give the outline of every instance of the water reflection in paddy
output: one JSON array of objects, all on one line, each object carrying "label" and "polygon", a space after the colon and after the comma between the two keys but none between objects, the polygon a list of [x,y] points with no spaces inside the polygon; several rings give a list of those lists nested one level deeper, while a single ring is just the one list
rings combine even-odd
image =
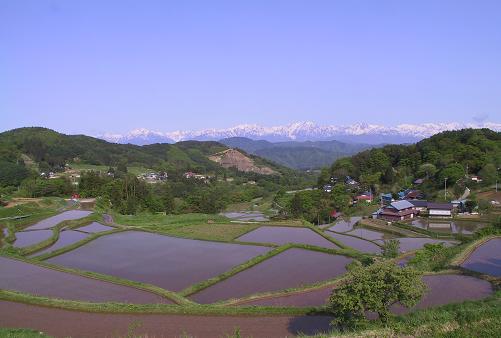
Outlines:
[{"label": "water reflection in paddy", "polygon": [[299,286],[333,278],[341,275],[346,272],[345,266],[353,260],[347,257],[300,249],[290,249],[237,274],[202,291],[190,297],[196,301],[202,303],[211,303],[222,300],[241,297],[255,293],[261,292],[272,291]]},{"label": "water reflection in paddy", "polygon": [[469,221],[452,221],[428,219],[419,218],[412,221],[410,225],[420,228],[436,232],[453,233],[471,234],[477,230],[485,226],[485,224],[477,222]]},{"label": "water reflection in paddy", "polygon": [[338,232],[346,232],[352,230],[355,224],[363,218],[361,217],[350,217],[348,220],[342,219],[338,221],[331,227],[328,229],[330,230]]},{"label": "water reflection in paddy", "polygon": [[479,247],[474,251],[462,265],[465,268],[482,273],[487,274],[494,276],[501,277],[501,238],[496,238],[490,240]]},{"label": "water reflection in paddy", "polygon": [[89,233],[95,233],[102,232],[112,230],[115,228],[109,226],[103,225],[102,224],[97,222],[94,222],[90,224],[79,228],[77,230]]},{"label": "water reflection in paddy", "polygon": [[2,278],[0,278],[0,289],[7,289],[30,293],[41,296],[58,298],[63,299],[88,301],[93,302],[105,302],[109,301],[118,302],[143,303],[170,303],[170,301],[152,293],[129,287],[97,280],[50,269],[8,258],[0,257],[0,270],[2,273]]},{"label": "water reflection in paddy", "polygon": [[53,233],[52,230],[38,230],[34,231],[24,231],[15,233],[16,239],[13,245],[20,248],[30,246],[36,244],[45,240],[51,237]]},{"label": "water reflection in paddy", "polygon": [[330,236],[334,238],[344,244],[356,250],[367,253],[381,253],[381,248],[377,245],[373,243],[366,240],[347,235],[335,233],[328,231],[324,232]]},{"label": "water reflection in paddy", "polygon": [[25,230],[34,230],[47,229],[52,227],[63,221],[70,220],[74,220],[86,217],[92,213],[92,211],[76,210],[69,210],[43,220],[37,223],[26,228]]},{"label": "water reflection in paddy", "polygon": [[331,242],[312,230],[307,228],[295,227],[265,226],[263,226],[236,239],[240,241],[250,242],[273,243],[281,245],[288,243],[300,243],[313,245],[330,248],[339,248],[335,244]]},{"label": "water reflection in paddy", "polygon": [[98,238],[77,249],[49,259],[48,262],[74,268],[97,272],[156,285],[168,289],[178,291],[190,285],[218,275],[256,256],[267,252],[271,248],[260,246],[229,244],[170,237],[151,233],[135,231],[127,231]]},{"label": "water reflection in paddy", "polygon": [[89,236],[88,234],[72,230],[66,230],[59,233],[59,238],[53,245],[35,253],[31,256],[36,256],[40,255],[57,250],[64,247],[72,244],[84,239]]}]

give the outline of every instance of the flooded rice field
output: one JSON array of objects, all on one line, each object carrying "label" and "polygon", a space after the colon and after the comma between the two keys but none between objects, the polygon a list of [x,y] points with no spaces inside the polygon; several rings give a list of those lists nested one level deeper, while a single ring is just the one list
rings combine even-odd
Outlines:
[{"label": "flooded rice field", "polygon": [[92,213],[92,211],[76,210],[69,210],[43,220],[35,224],[30,226],[23,230],[33,230],[48,229],[54,226],[63,221],[68,220],[74,220],[86,217]]},{"label": "flooded rice field", "polygon": [[75,230],[86,232],[89,233],[95,233],[107,231],[115,229],[115,228],[109,226],[103,225],[97,222],[94,222],[90,224],[79,228]]},{"label": "flooded rice field", "polygon": [[493,291],[490,283],[484,280],[469,276],[450,274],[446,275],[436,275],[424,276],[423,280],[428,289],[426,293],[418,304],[413,309],[407,309],[399,305],[392,307],[392,312],[400,314],[408,312],[414,309],[421,309],[453,303],[459,303],[468,300],[476,300],[485,298],[491,295]]},{"label": "flooded rice field", "polygon": [[334,238],[344,244],[356,250],[367,253],[374,253],[376,254],[381,252],[381,248],[377,245],[371,242],[362,239],[347,235],[335,233],[326,230],[326,234]]},{"label": "flooded rice field", "polygon": [[420,228],[436,232],[450,233],[454,233],[471,234],[480,229],[486,226],[484,223],[471,221],[460,221],[454,220],[454,221],[426,219],[420,218],[412,221],[410,225]]},{"label": "flooded rice field", "polygon": [[251,242],[272,243],[282,245],[288,243],[298,243],[314,245],[329,248],[339,248],[335,244],[326,239],[312,230],[307,228],[295,227],[271,226],[263,226],[246,234],[236,239],[239,241]]},{"label": "flooded rice field", "polygon": [[501,277],[501,238],[494,238],[483,244],[474,251],[462,265],[462,267],[478,272],[498,277]]},{"label": "flooded rice field", "polygon": [[0,280],[0,289],[6,289],[29,293],[41,296],[72,300],[77,300],[95,302],[108,302],[149,303],[170,303],[170,301],[153,293],[129,287],[83,277],[50,269],[27,263],[3,257],[0,257],[0,270],[2,273]]},{"label": "flooded rice field", "polygon": [[347,272],[345,266],[353,260],[344,256],[334,255],[300,249],[290,249],[281,253],[208,288],[201,291],[191,297],[194,301],[206,304],[228,299],[233,298],[237,298],[260,292],[273,291],[309,284],[320,281],[334,278]]},{"label": "flooded rice field", "polygon": [[355,228],[355,229],[346,233],[352,235],[360,237],[368,240],[387,239],[396,238],[393,235],[364,228]]},{"label": "flooded rice field", "polygon": [[[423,281],[426,285],[428,289],[422,299],[414,308],[409,310],[399,305],[392,306],[392,312],[400,314],[408,312],[414,309],[421,309],[470,300],[476,300],[485,298],[491,295],[493,291],[490,282],[469,276],[450,274],[446,275],[432,275],[423,277]],[[286,296],[271,298],[266,298],[243,303],[238,305],[289,306],[301,307],[312,306],[321,306],[325,305],[333,287],[327,287],[320,289]]]},{"label": "flooded rice field", "polygon": [[75,243],[88,237],[90,235],[85,233],[77,231],[71,230],[65,230],[60,232],[58,240],[52,245],[44,249],[33,254],[32,256],[38,256],[50,252],[57,250],[64,247]]},{"label": "flooded rice field", "polygon": [[43,241],[51,237],[54,231],[51,230],[37,230],[33,231],[23,231],[15,233],[16,237],[16,241],[13,243],[14,247],[18,247],[21,248],[33,245]]},{"label": "flooded rice field", "polygon": [[[417,238],[394,238],[400,242],[400,252],[405,252],[409,251],[416,250],[423,248],[425,244],[435,244],[442,243],[446,246],[451,246],[457,244],[457,241],[439,239],[425,238],[421,238],[415,237]],[[382,244],[385,242],[382,240],[377,240],[378,243]]]},{"label": "flooded rice field", "polygon": [[128,231],[100,237],[77,249],[49,259],[48,262],[78,269],[92,271],[159,286],[169,290],[179,291],[190,285],[218,275],[258,255],[266,253],[271,248],[259,246],[232,244],[177,238],[137,231]]},{"label": "flooded rice field", "polygon": [[267,221],[270,219],[261,212],[255,211],[243,211],[241,212],[228,212],[222,213],[222,215],[230,219],[240,221]]},{"label": "flooded rice field", "polygon": [[342,219],[336,222],[333,226],[329,228],[329,230],[337,232],[347,232],[353,230],[354,225],[363,218],[361,217],[351,217],[347,220]]}]

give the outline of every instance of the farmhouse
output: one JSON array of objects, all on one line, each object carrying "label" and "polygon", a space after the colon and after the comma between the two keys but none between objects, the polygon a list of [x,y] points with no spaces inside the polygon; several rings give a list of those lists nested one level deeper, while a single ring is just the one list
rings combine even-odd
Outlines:
[{"label": "farmhouse", "polygon": [[433,203],[429,202],[427,207],[429,214],[430,217],[451,217],[452,215],[453,204],[451,203]]},{"label": "farmhouse", "polygon": [[413,204],[405,200],[393,202],[387,206],[378,210],[377,218],[383,219],[389,221],[397,221],[401,220],[412,219],[419,212],[415,208]]},{"label": "farmhouse", "polygon": [[424,200],[409,200],[410,203],[414,205],[415,210],[420,211],[427,211],[428,201]]}]

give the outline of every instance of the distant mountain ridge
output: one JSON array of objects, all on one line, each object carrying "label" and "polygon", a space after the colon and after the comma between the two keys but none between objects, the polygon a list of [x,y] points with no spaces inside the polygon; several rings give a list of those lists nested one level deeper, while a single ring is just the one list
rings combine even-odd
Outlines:
[{"label": "distant mountain ridge", "polygon": [[248,153],[262,157],[274,162],[291,168],[303,170],[311,169],[315,169],[328,166],[335,160],[339,158],[353,155],[361,151],[374,147],[373,145],[365,144],[351,144],[338,141],[306,141],[302,142],[296,141],[280,142],[274,143],[263,140],[254,140],[242,137],[235,137],[220,140],[219,142],[233,148],[238,148],[243,150]]},{"label": "distant mountain ridge", "polygon": [[96,136],[110,142],[117,143],[130,143],[140,145],[155,143],[172,143],[187,140],[198,140],[202,141],[217,140],[235,137],[244,137],[254,140],[263,140],[272,142],[295,141],[306,141],[337,140],[345,142],[367,143],[371,144],[392,143],[414,143],[420,140],[444,131],[458,130],[466,128],[486,128],[496,131],[501,131],[501,123],[488,122],[475,124],[471,123],[459,123],[455,122],[445,123],[403,124],[395,126],[386,126],[375,124],[360,123],[349,125],[332,125],[324,126],[318,125],[313,122],[306,121],[293,123],[281,126],[266,127],[255,124],[244,124],[229,128],[221,129],[208,129],[196,131],[177,131],[167,132],[155,131],[142,128],[133,130],[125,134],[104,133]]}]

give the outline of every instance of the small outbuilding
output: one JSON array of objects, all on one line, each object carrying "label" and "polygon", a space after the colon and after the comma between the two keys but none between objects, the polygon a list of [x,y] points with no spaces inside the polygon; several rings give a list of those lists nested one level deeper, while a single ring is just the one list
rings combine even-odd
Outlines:
[{"label": "small outbuilding", "polygon": [[429,202],[427,207],[428,211],[430,217],[452,217],[453,204],[451,203],[433,203]]}]

